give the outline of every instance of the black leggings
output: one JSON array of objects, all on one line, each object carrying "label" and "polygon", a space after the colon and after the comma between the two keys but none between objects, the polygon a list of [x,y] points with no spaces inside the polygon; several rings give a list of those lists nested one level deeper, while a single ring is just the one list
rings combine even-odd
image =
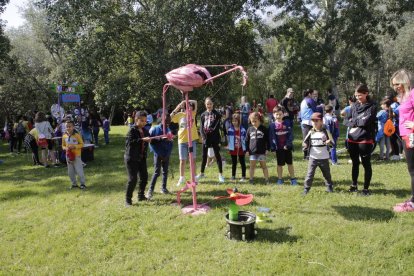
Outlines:
[{"label": "black leggings", "polygon": [[402,145],[401,138],[397,133],[396,131],[390,138],[391,146],[392,150],[391,154],[394,155],[398,155],[402,153],[403,149]]},{"label": "black leggings", "polygon": [[[211,147],[213,148],[214,152],[214,153],[219,170],[219,172],[221,175],[223,171],[222,166],[222,161],[220,153],[220,149],[219,144],[212,144]],[[204,173],[207,161],[208,153],[208,148],[211,146],[206,146],[206,144],[203,144],[202,149],[202,156],[201,173]]]},{"label": "black leggings", "polygon": [[245,155],[238,155],[240,156],[235,155],[231,155],[232,163],[232,177],[234,177],[236,176],[237,158],[238,157],[240,165],[241,165],[242,173],[242,177],[245,178],[246,176],[246,168],[245,159]]},{"label": "black leggings", "polygon": [[405,155],[406,156],[408,172],[409,172],[411,179],[411,201],[414,202],[414,148],[407,148],[405,144],[405,142],[401,143],[403,144]]},{"label": "black leggings", "polygon": [[[359,166],[362,162],[365,172],[364,181],[364,190],[369,188],[372,176],[371,157],[371,153],[373,148],[373,144],[361,144],[348,142],[348,151],[352,160],[352,185],[356,186],[359,174]],[[359,158],[361,158],[361,163],[359,159]]]}]

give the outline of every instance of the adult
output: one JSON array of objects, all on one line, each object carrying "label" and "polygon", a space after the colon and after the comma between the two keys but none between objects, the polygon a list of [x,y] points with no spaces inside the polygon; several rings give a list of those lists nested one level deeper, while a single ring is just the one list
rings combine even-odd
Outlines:
[{"label": "adult", "polygon": [[[37,129],[38,133],[38,140],[45,139],[46,139],[46,144],[42,144],[38,142],[41,149],[41,159],[42,165],[43,163],[45,167],[49,167],[48,162],[48,158],[47,158],[50,154],[51,160],[56,161],[55,155],[53,149],[53,142],[52,137],[54,132],[52,127],[46,117],[45,113],[41,112],[37,112],[35,116],[35,128]],[[57,166],[56,162],[54,166]]]},{"label": "adult", "polygon": [[284,98],[282,99],[280,104],[284,107],[285,112],[286,112],[284,120],[289,119],[290,122],[293,127],[294,116],[295,108],[294,96],[294,92],[293,88],[288,88],[286,94]]},{"label": "adult", "polygon": [[273,109],[279,104],[277,100],[274,97],[274,95],[270,95],[268,99],[267,99],[265,103],[266,105],[266,109],[269,123],[273,122]]},{"label": "adult", "polygon": [[346,126],[350,127],[348,134],[348,149],[352,162],[352,184],[349,189],[349,192],[357,192],[358,190],[359,166],[361,162],[365,171],[364,180],[364,187],[362,191],[362,195],[367,196],[371,194],[369,188],[372,176],[371,155],[374,145],[375,133],[376,109],[376,105],[370,100],[368,87],[364,83],[357,86],[354,94],[357,100],[351,108],[351,114]]},{"label": "adult", "polygon": [[200,132],[202,139],[202,158],[201,169],[200,173],[197,177],[197,181],[204,177],[204,173],[207,161],[208,149],[213,148],[215,158],[218,166],[219,172],[219,182],[222,183],[224,182],[222,163],[222,159],[220,153],[220,140],[221,142],[220,132],[221,116],[218,111],[215,110],[213,102],[210,98],[206,98],[205,101],[206,111],[201,114],[201,123]]},{"label": "adult", "polygon": [[17,153],[20,154],[23,141],[25,136],[30,130],[29,130],[27,118],[24,116],[19,116],[18,120],[14,125],[14,132],[16,137],[17,149]]},{"label": "adult", "polygon": [[320,96],[318,91],[316,90],[314,90],[312,95],[316,103],[317,107],[316,106],[317,112],[318,112],[322,114],[324,114],[324,108],[325,104],[323,99]]},{"label": "adult", "polygon": [[242,126],[246,129],[248,129],[248,120],[250,112],[251,106],[250,108],[250,104],[247,101],[246,97],[244,96],[242,96],[241,99],[240,110],[242,122]]},{"label": "adult", "polygon": [[[303,141],[311,129],[312,127],[311,118],[313,113],[318,111],[317,110],[317,105],[314,99],[313,94],[313,89],[308,89],[303,92],[303,97],[304,97],[300,105],[301,127],[303,137]],[[304,159],[308,159],[307,152],[309,151],[304,151]]]},{"label": "adult", "polygon": [[[179,127],[178,134],[178,145],[180,164],[180,177],[177,183],[177,187],[185,183],[185,171],[186,162],[188,158],[191,149],[193,153],[193,160],[195,165],[196,153],[196,147],[198,138],[198,134],[196,124],[197,101],[193,100],[189,100],[189,107],[186,106],[186,101],[183,101],[175,107],[171,114],[171,119],[173,123],[178,123]],[[186,109],[189,108],[192,114],[191,135],[192,135],[191,148],[189,150],[188,143],[188,129]]]},{"label": "adult", "polygon": [[403,146],[407,162],[408,171],[411,178],[411,198],[404,202],[394,206],[394,211],[399,212],[414,212],[414,133],[414,74],[408,70],[402,69],[396,72],[392,75],[390,83],[397,93],[400,100],[399,113],[399,128],[400,134],[403,139]]},{"label": "adult", "polygon": [[14,149],[16,141],[16,136],[15,132],[14,125],[12,118],[9,116],[6,121],[4,129],[6,139],[8,140],[9,146],[9,150],[11,155],[14,155]]}]

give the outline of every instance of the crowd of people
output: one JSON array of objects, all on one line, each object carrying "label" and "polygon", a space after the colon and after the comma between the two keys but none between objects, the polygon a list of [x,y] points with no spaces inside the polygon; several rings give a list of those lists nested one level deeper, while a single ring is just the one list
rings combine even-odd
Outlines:
[{"label": "crowd of people", "polygon": [[[219,148],[224,145],[231,159],[231,180],[236,181],[237,163],[241,168],[241,175],[238,181],[243,182],[247,181],[245,159],[249,159],[250,167],[248,179],[249,183],[254,184],[256,163],[262,168],[265,183],[269,183],[269,170],[266,163],[266,156],[271,152],[275,152],[277,163],[277,185],[283,185],[283,167],[287,165],[290,185],[297,185],[292,156],[293,144],[293,126],[296,120],[300,122],[303,138],[302,145],[303,157],[308,163],[308,169],[304,181],[303,196],[310,192],[316,168],[320,168],[325,181],[326,191],[330,193],[334,191],[334,182],[331,175],[330,166],[339,164],[336,151],[339,134],[339,121],[342,117],[347,129],[345,143],[352,165],[352,178],[349,192],[359,192],[358,182],[360,165],[364,168],[363,187],[359,194],[368,197],[371,193],[370,186],[372,175],[371,157],[376,144],[380,147],[379,160],[399,160],[405,156],[411,178],[412,194],[410,199],[393,207],[396,212],[405,212],[414,211],[414,92],[413,87],[414,76],[408,70],[398,70],[390,80],[390,85],[395,90],[376,103],[371,99],[368,85],[360,84],[349,99],[349,105],[341,110],[339,102],[332,91],[328,89],[326,104],[317,90],[308,89],[303,92],[303,99],[299,106],[294,99],[294,92],[292,88],[287,89],[285,97],[280,102],[272,95],[266,100],[265,111],[259,103],[253,109],[245,97],[241,98],[240,105],[237,110],[233,110],[233,105],[229,104],[220,112],[214,108],[214,104],[211,98],[206,98],[204,103],[206,110],[201,115],[201,123],[198,131],[196,117],[198,109],[196,101],[190,101],[187,107],[184,101],[169,112],[164,126],[154,126],[146,129],[148,112],[139,111],[128,121],[131,127],[127,135],[126,142],[125,161],[128,174],[126,197],[126,206],[132,206],[132,195],[139,177],[138,201],[152,198],[156,180],[162,171],[163,176],[161,193],[169,193],[167,186],[168,165],[173,146],[172,136],[162,136],[163,128],[170,132],[172,123],[178,124],[178,148],[180,176],[176,186],[181,186],[186,182],[185,169],[187,160],[191,155],[195,160],[197,153],[197,140],[201,139],[202,159],[199,173],[195,179],[198,184],[205,176],[204,172],[210,156],[215,158],[218,169],[218,182],[224,182],[222,154]],[[155,169],[149,190],[145,193],[148,176],[146,160],[148,144],[154,153],[154,163]],[[192,116],[191,122],[187,122],[187,108]],[[192,141],[188,142],[189,131]]]},{"label": "crowd of people", "polygon": [[[223,108],[215,109],[213,99],[205,98],[205,111],[201,113],[199,128],[197,122],[198,102],[190,99],[188,106],[185,101],[167,110],[159,109],[153,114],[142,110],[126,115],[125,123],[129,128],[126,138],[124,159],[128,175],[125,204],[131,207],[133,192],[138,184],[138,201],[152,199],[157,179],[162,173],[161,193],[168,194],[167,183],[170,158],[173,148],[173,134],[178,136],[179,176],[176,187],[186,184],[185,171],[190,155],[195,161],[199,139],[201,143],[201,165],[195,178],[196,184],[206,178],[205,168],[215,160],[218,170],[218,182],[224,183],[223,164],[225,159],[220,148],[224,146],[231,161],[231,181],[255,183],[256,163],[260,164],[266,184],[270,183],[266,157],[273,151],[277,162],[277,185],[284,185],[283,170],[286,164],[291,186],[298,183],[293,164],[293,126],[298,120],[302,133],[303,159],[309,163],[304,182],[303,196],[310,192],[316,170],[319,166],[325,180],[326,192],[334,192],[334,181],[329,167],[339,165],[337,152],[340,118],[347,129],[345,136],[345,145],[350,157],[352,179],[348,191],[352,193],[359,192],[364,196],[369,196],[372,173],[371,159],[375,146],[380,145],[379,161],[406,159],[411,180],[412,197],[406,201],[393,207],[396,212],[414,212],[414,77],[411,72],[403,69],[394,73],[390,80],[390,85],[394,90],[374,103],[367,85],[363,84],[357,86],[346,107],[341,110],[339,102],[332,91],[328,89],[326,104],[317,90],[309,89],[303,90],[303,98],[299,105],[294,98],[294,90],[288,87],[285,97],[279,101],[271,94],[263,106],[254,102],[251,106],[244,95],[237,109],[230,103]],[[81,151],[84,144],[93,142],[96,148],[99,144],[99,131],[103,128],[105,143],[109,143],[110,120],[80,106],[60,119],[41,112],[19,116],[16,120],[8,119],[3,130],[12,155],[29,149],[32,153],[33,164],[46,167],[66,164],[73,188],[78,188],[76,175],[78,175],[81,189],[86,188]],[[147,158],[148,146],[153,154],[154,172],[147,192],[148,173]],[[358,184],[360,164],[365,172],[361,191]],[[248,158],[250,167],[248,176],[246,170],[246,158]],[[241,170],[239,177],[236,172],[239,163]],[[196,162],[189,162],[191,167]]]}]

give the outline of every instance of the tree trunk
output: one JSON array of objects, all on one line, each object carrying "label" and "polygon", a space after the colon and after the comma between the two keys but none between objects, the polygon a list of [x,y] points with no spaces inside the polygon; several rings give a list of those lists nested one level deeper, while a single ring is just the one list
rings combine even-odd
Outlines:
[{"label": "tree trunk", "polygon": [[111,108],[110,115],[108,119],[110,123],[110,125],[112,125],[112,121],[114,116],[115,109],[115,105],[112,105]]}]

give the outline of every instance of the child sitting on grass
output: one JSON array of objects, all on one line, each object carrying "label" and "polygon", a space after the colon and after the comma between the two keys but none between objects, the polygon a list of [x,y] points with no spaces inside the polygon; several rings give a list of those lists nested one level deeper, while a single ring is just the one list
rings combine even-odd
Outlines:
[{"label": "child sitting on grass", "polygon": [[246,146],[248,150],[250,162],[250,177],[249,181],[252,185],[254,182],[254,176],[256,165],[256,163],[258,160],[262,168],[265,179],[265,183],[268,184],[269,182],[268,170],[266,164],[266,153],[268,146],[268,132],[266,128],[262,124],[263,119],[258,112],[254,112],[249,115],[249,119],[252,125],[252,126],[248,128],[246,135]]},{"label": "child sitting on grass", "polygon": [[83,145],[83,141],[81,136],[75,129],[75,125],[73,121],[68,120],[66,123],[66,131],[62,137],[62,149],[66,152],[66,156],[68,172],[69,177],[72,183],[71,188],[80,188],[77,184],[76,175],[80,176],[79,177],[80,185],[81,190],[86,188],[85,179],[81,157],[81,152]]},{"label": "child sitting on grass", "polygon": [[318,167],[321,169],[324,179],[325,179],[326,189],[327,192],[333,192],[333,185],[331,177],[329,159],[330,158],[328,146],[333,144],[332,137],[329,131],[323,127],[323,118],[321,113],[317,112],[312,114],[311,119],[313,128],[309,132],[305,138],[303,142],[303,146],[304,150],[308,151],[309,160],[307,173],[304,184],[304,190],[303,195],[306,195],[310,191],[312,184],[316,168]]},{"label": "child sitting on grass", "polygon": [[272,152],[276,151],[277,167],[277,173],[278,177],[277,184],[282,186],[283,182],[283,166],[287,164],[290,177],[290,181],[291,185],[297,185],[297,180],[295,176],[293,164],[292,152],[293,146],[293,133],[290,121],[284,121],[284,110],[281,106],[276,106],[273,111],[274,122],[271,122],[269,126],[269,140],[270,148]]}]

